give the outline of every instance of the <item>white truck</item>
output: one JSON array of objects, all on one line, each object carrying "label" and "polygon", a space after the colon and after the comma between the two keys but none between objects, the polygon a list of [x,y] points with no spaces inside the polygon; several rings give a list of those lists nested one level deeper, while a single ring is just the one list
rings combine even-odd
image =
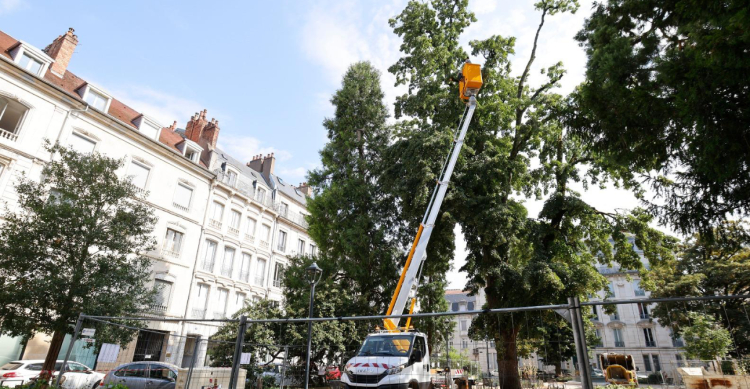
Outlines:
[{"label": "white truck", "polygon": [[[348,361],[343,372],[341,383],[344,389],[370,388],[387,389],[430,389],[431,381],[428,344],[426,335],[412,330],[410,317],[403,328],[399,326],[400,318],[384,318],[385,331],[369,334],[356,356]],[[466,62],[463,66],[459,80],[459,97],[466,102],[466,108],[453,142],[452,149],[444,164],[440,179],[436,183],[431,199],[418,230],[388,309],[386,315],[401,315],[410,301],[409,314],[413,313],[416,301],[416,291],[422,266],[426,257],[426,249],[443,201],[467,131],[477,104],[476,95],[482,85],[481,69],[479,65]]]}]

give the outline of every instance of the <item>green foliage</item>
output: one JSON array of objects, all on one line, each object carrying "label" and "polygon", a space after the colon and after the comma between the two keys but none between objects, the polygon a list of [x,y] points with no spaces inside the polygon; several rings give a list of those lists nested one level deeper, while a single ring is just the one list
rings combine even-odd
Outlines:
[{"label": "green foliage", "polygon": [[[152,208],[139,200],[143,197],[130,182],[119,177],[118,172],[124,161],[112,159],[97,153],[84,154],[56,145],[46,145],[53,158],[43,167],[41,183],[23,176],[15,188],[18,195],[18,210],[6,210],[0,234],[0,332],[13,336],[41,333],[55,333],[45,367],[54,362],[65,333],[72,333],[72,325],[80,313],[109,316],[131,316],[144,311],[152,302],[155,291],[145,285],[150,281],[150,260],[143,255],[154,248],[154,241],[151,236],[154,220]],[[96,337],[99,342],[129,343],[133,335],[132,331],[98,328]]]},{"label": "green foliage", "polygon": [[684,348],[688,358],[702,360],[714,360],[726,356],[732,346],[732,338],[730,332],[720,325],[710,316],[694,312],[689,312],[688,317],[691,323],[684,328],[682,333],[686,343]]},{"label": "green foliage", "polygon": [[[742,295],[750,293],[750,236],[745,222],[723,222],[710,233],[695,235],[686,239],[680,246],[676,257],[653,266],[650,272],[644,274],[643,287],[653,292],[651,296],[655,298],[665,297],[731,295]],[[718,322],[726,325],[735,339],[734,347],[729,353],[735,357],[742,357],[750,353],[750,342],[746,335],[750,329],[750,323],[747,318],[747,305],[742,299],[706,302],[697,301],[674,304],[658,304],[652,312],[662,323],[670,325],[677,336],[693,323],[688,314],[691,312],[708,314]]]},{"label": "green foliage", "polygon": [[746,215],[750,207],[750,176],[747,171],[750,148],[745,140],[750,136],[750,113],[745,109],[750,98],[747,75],[750,71],[750,13],[744,0],[707,3],[690,0],[608,0],[595,5],[591,16],[576,37],[586,49],[588,57],[586,80],[575,97],[577,109],[572,124],[576,131],[604,155],[621,176],[643,175],[664,204],[651,204],[650,208],[676,229],[685,233],[710,230],[710,226],[731,214]]}]

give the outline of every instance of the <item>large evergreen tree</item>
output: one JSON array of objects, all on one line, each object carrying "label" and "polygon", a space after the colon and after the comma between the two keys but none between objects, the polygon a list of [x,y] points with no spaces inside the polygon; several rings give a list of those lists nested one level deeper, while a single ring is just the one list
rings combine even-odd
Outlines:
[{"label": "large evergreen tree", "polygon": [[[37,333],[53,334],[43,367],[43,371],[52,371],[66,334],[70,334],[79,314],[114,316],[132,316],[144,311],[153,302],[154,290],[146,286],[150,279],[150,260],[142,254],[153,249],[154,241],[151,235],[154,221],[153,210],[139,199],[142,195],[129,180],[120,178],[118,172],[124,162],[97,153],[83,154],[55,144],[47,147],[53,158],[43,169],[41,182],[24,178],[16,185],[19,210],[5,212],[5,223],[0,228],[0,332],[14,336],[30,336]],[[115,334],[110,330],[108,335],[126,343],[133,334],[129,331]],[[105,332],[97,332],[97,339],[101,341]]]},{"label": "large evergreen tree", "polygon": [[651,208],[676,229],[688,234],[701,230],[710,234],[711,226],[733,213],[738,216],[747,215],[750,205],[750,114],[747,108],[750,97],[750,16],[747,2],[742,0],[703,2],[688,0],[608,0],[595,5],[593,13],[577,36],[586,49],[588,57],[586,80],[578,95],[578,117],[574,127],[627,176],[634,172],[643,175],[661,201],[650,204]]}]

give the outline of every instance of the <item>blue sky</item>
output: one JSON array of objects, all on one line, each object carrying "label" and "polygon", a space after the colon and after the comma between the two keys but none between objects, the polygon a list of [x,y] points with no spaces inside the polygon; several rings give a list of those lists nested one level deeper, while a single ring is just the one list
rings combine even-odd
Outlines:
[{"label": "blue sky", "polygon": [[[370,60],[381,72],[387,103],[391,104],[402,90],[393,87],[394,80],[386,69],[399,58],[400,39],[392,33],[387,21],[402,10],[407,0],[342,0],[249,2],[203,1],[60,2],[21,0],[0,0],[0,29],[41,49],[70,27],[74,27],[80,41],[69,67],[72,72],[106,89],[120,100],[168,125],[175,119],[182,128],[193,113],[206,108],[209,116],[219,120],[221,130],[219,145],[240,160],[247,160],[255,154],[274,152],[277,157],[277,173],[288,182],[301,183],[307,170],[319,165],[318,153],[327,139],[321,122],[334,111],[327,101],[339,86],[342,74],[350,64],[359,60]],[[471,0],[470,7],[480,19],[465,32],[462,41],[485,38],[495,34],[518,37],[513,70],[519,74],[528,57],[539,18],[532,1]],[[562,60],[568,70],[559,92],[568,92],[583,79],[585,55],[573,37],[580,28],[591,7],[590,1],[584,1],[576,15],[565,14],[548,17],[542,33],[531,82],[541,82],[540,70]],[[631,194],[611,189],[590,191],[584,197],[602,210],[611,211],[616,208],[633,208],[637,203]],[[452,287],[462,288],[466,277],[454,270],[449,276]],[[457,242],[457,270],[466,254],[463,240]],[[537,213],[541,204],[529,202],[530,214]]]}]

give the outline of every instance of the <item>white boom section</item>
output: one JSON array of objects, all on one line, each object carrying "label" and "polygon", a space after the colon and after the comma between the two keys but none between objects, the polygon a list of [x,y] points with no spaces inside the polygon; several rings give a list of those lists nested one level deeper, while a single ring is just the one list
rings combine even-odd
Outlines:
[{"label": "white boom section", "polygon": [[[412,260],[408,262],[403,281],[398,286],[398,295],[388,314],[401,314],[405,309],[411,290],[417,285],[419,270],[426,257],[426,249],[443,201],[447,191],[449,182],[462,147],[471,120],[477,103],[476,98],[471,96],[457,137],[454,142],[452,151],[444,167],[443,174],[438,182],[421,224],[421,233],[418,237]],[[389,319],[395,329],[399,324],[400,318]]]}]

